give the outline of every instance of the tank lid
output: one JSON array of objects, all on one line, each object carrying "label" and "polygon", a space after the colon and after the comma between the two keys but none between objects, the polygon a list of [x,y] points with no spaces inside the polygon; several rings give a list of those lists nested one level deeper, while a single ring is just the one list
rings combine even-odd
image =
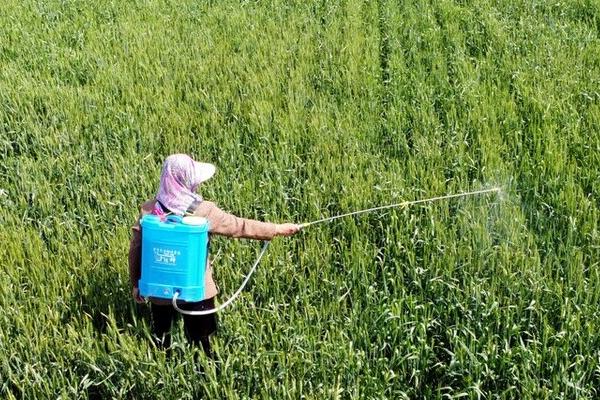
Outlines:
[{"label": "tank lid", "polygon": [[182,223],[188,225],[196,225],[194,226],[204,225],[208,223],[207,219],[203,217],[191,216],[186,216],[182,218]]}]

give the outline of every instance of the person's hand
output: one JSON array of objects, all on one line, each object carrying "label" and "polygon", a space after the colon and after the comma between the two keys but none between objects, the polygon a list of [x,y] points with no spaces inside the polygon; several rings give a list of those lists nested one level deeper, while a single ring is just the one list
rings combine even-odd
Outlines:
[{"label": "person's hand", "polygon": [[135,302],[139,304],[145,303],[145,301],[144,297],[141,296],[139,292],[139,288],[137,287],[133,287],[132,290],[132,296]]},{"label": "person's hand", "polygon": [[277,235],[282,236],[291,236],[295,234],[299,231],[300,231],[301,227],[300,225],[291,223],[286,223],[282,224],[278,224],[277,227]]}]

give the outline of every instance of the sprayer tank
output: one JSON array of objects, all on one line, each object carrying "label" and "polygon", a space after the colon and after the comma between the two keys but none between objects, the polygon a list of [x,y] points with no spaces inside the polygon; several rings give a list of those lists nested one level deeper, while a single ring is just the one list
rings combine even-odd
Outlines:
[{"label": "sprayer tank", "polygon": [[139,283],[140,294],[145,297],[171,299],[175,292],[179,292],[179,299],[186,301],[200,301],[204,299],[205,285],[205,272],[208,253],[208,237],[209,225],[206,218],[169,216],[164,220],[154,215],[146,215],[141,219],[142,235],[142,246],[141,277]]}]

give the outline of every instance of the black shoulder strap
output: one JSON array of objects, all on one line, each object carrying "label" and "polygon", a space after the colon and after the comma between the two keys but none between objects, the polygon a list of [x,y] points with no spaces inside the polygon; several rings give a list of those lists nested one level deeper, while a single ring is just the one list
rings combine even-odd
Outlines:
[{"label": "black shoulder strap", "polygon": [[160,202],[157,198],[156,201],[159,205],[163,212],[167,214],[171,214],[172,212],[161,202]]},{"label": "black shoulder strap", "polygon": [[203,201],[196,199],[195,199],[186,210],[186,214],[190,214],[193,215],[196,209],[200,204]]}]

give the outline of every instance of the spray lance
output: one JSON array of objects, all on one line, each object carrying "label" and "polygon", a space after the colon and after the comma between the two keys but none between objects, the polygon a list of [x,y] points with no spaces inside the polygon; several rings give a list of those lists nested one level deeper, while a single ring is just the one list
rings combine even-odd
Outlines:
[{"label": "spray lance", "polygon": [[[493,193],[501,192],[501,187],[493,187],[493,188],[447,195],[411,201],[406,201],[398,203],[375,207],[351,212],[300,224],[300,228],[304,229],[308,227],[346,217],[372,212],[394,208],[404,208],[412,205],[428,203],[444,200]],[[180,291],[175,291],[172,298],[172,305],[178,312],[188,315],[206,315],[218,312],[231,304],[241,293],[247,284],[250,278],[255,271],[264,255],[269,247],[270,241],[265,241],[259,254],[248,274],[241,285],[233,295],[226,301],[214,309],[202,311],[189,311],[180,309],[177,304],[177,300],[180,295]]]}]

